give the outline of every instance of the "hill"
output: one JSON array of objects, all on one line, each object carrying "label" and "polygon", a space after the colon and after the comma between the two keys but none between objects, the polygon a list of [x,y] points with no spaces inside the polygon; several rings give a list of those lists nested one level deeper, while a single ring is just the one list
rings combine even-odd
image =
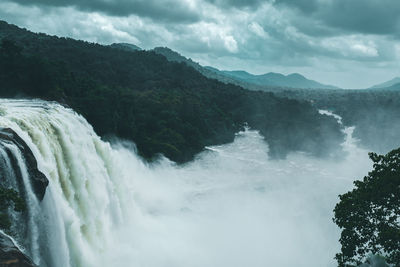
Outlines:
[{"label": "hill", "polygon": [[156,47],[153,51],[166,57],[170,61],[184,63],[194,68],[208,78],[216,79],[222,82],[235,84],[250,90],[275,91],[281,91],[289,88],[312,89],[340,89],[334,86],[326,85],[310,80],[299,74],[295,73],[286,76],[278,73],[269,73],[261,75],[254,75],[244,71],[222,71],[216,68],[208,66],[204,67],[197,63],[166,47]]},{"label": "hill", "polygon": [[303,151],[319,156],[328,155],[334,150],[339,149],[343,136],[335,120],[326,116],[320,115],[316,109],[306,102],[277,97],[271,93],[253,92],[231,84],[222,83],[214,79],[209,79],[187,64],[168,61],[165,57],[152,51],[128,50],[65,38],[33,33],[0,20],[0,97],[37,97],[64,103],[83,115],[93,126],[96,132],[103,137],[114,136],[135,141],[139,154],[150,160],[160,152],[175,161],[185,162],[191,159],[206,146],[231,142],[234,138],[236,132],[246,123],[254,129],[258,129],[268,142],[270,147],[270,156],[277,158],[284,157],[292,151]]},{"label": "hill", "polygon": [[[385,87],[373,88],[367,90],[372,90],[389,91],[400,91],[400,82],[398,83],[396,83],[392,85]],[[388,84],[390,84],[389,82]]]},{"label": "hill", "polygon": [[379,84],[373,86],[368,89],[372,89],[387,88],[388,88],[395,85],[400,83],[400,77],[396,77],[386,82]]},{"label": "hill", "polygon": [[257,85],[263,86],[280,87],[284,87],[306,89],[340,89],[338,87],[322,84],[317,82],[306,78],[300,74],[296,73],[285,75],[278,73],[270,73],[259,75],[254,75],[244,71],[220,71],[225,75],[244,82]]},{"label": "hill", "polygon": [[400,90],[400,82],[398,83],[397,83],[389,87],[383,88],[383,89],[387,90],[391,90],[396,91]]},{"label": "hill", "polygon": [[114,43],[110,45],[110,47],[119,49],[127,51],[138,51],[142,50],[141,48],[133,44],[125,43]]},{"label": "hill", "polygon": [[251,85],[242,82],[232,78],[226,76],[214,71],[208,67],[204,67],[190,59],[183,56],[177,52],[170,49],[166,47],[157,47],[152,50],[156,53],[165,57],[168,61],[173,62],[183,63],[193,68],[197,71],[203,75],[208,78],[217,80],[224,83],[228,83],[244,87],[244,88],[252,90]]}]

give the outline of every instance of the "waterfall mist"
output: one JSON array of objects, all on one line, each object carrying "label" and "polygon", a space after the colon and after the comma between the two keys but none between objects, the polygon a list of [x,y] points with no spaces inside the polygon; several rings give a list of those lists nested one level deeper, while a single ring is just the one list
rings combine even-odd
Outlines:
[{"label": "waterfall mist", "polygon": [[339,250],[339,230],[332,221],[334,207],[338,200],[338,195],[352,189],[352,182],[363,177],[372,166],[365,151],[357,147],[352,135],[353,128],[345,128],[346,137],[343,158],[335,160],[316,159],[303,153],[292,153],[284,160],[268,160],[268,144],[256,131],[248,130],[238,133],[234,142],[226,145],[209,147],[192,162],[179,167],[163,157],[155,164],[146,164],[136,155],[133,143],[117,141],[110,144],[101,140],[84,118],[57,104],[40,101],[22,101],[0,100],[0,126],[11,128],[21,136],[29,146],[37,159],[39,169],[51,180],[44,199],[40,204],[39,218],[35,218],[37,235],[30,242],[38,242],[25,249],[40,266],[142,266],[151,267],[169,266],[173,267],[268,266],[335,266],[334,256]]}]

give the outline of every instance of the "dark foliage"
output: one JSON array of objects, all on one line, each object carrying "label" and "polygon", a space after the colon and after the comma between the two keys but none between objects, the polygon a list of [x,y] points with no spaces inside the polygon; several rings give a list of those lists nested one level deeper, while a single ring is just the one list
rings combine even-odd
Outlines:
[{"label": "dark foliage", "polygon": [[340,196],[340,202],[336,205],[334,221],[342,230],[340,241],[342,247],[341,252],[335,256],[340,266],[357,266],[364,262],[370,254],[379,254],[385,257],[386,261],[394,266],[400,266],[400,149],[396,149],[385,155],[378,155],[374,153],[370,153],[370,157],[374,163],[374,169],[361,181],[354,182],[356,188],[349,192]]},{"label": "dark foliage", "polygon": [[25,203],[23,199],[19,197],[19,193],[12,189],[7,189],[3,187],[0,186],[0,229],[4,230],[8,230],[11,226],[11,222],[8,213],[9,209],[13,206],[14,211],[20,212],[25,210]]},{"label": "dark foliage", "polygon": [[292,98],[294,99],[308,101],[318,108],[330,110],[339,115],[343,118],[343,123],[347,126],[355,126],[355,130],[353,136],[361,141],[361,145],[370,150],[381,153],[387,153],[395,147],[400,147],[400,91],[394,91],[375,89],[377,90],[290,90],[279,93],[279,96]]},{"label": "dark foliage", "polygon": [[164,57],[153,52],[143,51],[127,51],[71,39],[54,37],[43,34],[35,34],[0,21],[0,37],[3,41],[0,52],[0,97],[38,97],[61,102],[68,105],[83,115],[93,126],[96,132],[102,136],[113,135],[135,141],[140,154],[146,158],[151,158],[160,152],[175,161],[182,162],[190,160],[206,146],[231,142],[234,138],[234,134],[247,122],[252,128],[260,130],[270,145],[271,156],[284,158],[288,152],[301,150],[317,155],[325,155],[338,148],[343,136],[335,120],[329,117],[320,115],[309,103],[277,97],[271,93],[255,92],[248,91],[236,86],[206,78],[197,71],[183,63],[170,62]]}]

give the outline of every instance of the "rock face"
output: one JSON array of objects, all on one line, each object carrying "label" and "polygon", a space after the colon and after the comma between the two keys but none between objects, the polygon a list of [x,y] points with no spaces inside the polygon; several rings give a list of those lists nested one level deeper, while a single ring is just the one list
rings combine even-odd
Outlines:
[{"label": "rock face", "polygon": [[11,238],[4,234],[5,233],[0,232],[0,267],[38,267],[38,266],[34,264],[30,258],[28,257],[20,250],[18,248],[12,240]]},{"label": "rock face", "polygon": [[0,139],[14,144],[19,148],[26,162],[26,164],[31,181],[33,189],[38,199],[42,200],[45,194],[45,192],[49,182],[47,178],[43,173],[38,170],[37,166],[37,162],[31,150],[21,137],[15,132],[9,128],[0,128]]}]

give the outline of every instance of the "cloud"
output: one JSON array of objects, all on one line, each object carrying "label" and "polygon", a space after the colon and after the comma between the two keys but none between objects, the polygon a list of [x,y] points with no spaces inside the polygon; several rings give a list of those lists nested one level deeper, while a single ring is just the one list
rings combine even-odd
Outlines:
[{"label": "cloud", "polygon": [[253,22],[248,25],[249,30],[251,31],[259,37],[263,39],[265,39],[269,38],[269,34],[266,32],[265,31],[257,22]]},{"label": "cloud", "polygon": [[325,20],[328,25],[339,28],[360,33],[375,34],[392,34],[397,33],[400,29],[400,1],[392,0],[353,0],[351,1],[340,0],[336,1],[332,1],[321,10],[319,17],[321,19],[326,18]]},{"label": "cloud", "polygon": [[378,57],[379,55],[377,48],[377,46],[375,42],[371,40],[367,41],[363,40],[358,36],[348,36],[344,37],[335,37],[324,39],[321,43],[322,47],[326,48],[326,49],[331,51],[336,52],[347,58],[362,57]]},{"label": "cloud", "polygon": [[275,0],[275,5],[281,6],[301,12],[303,16],[311,16],[316,21],[322,23],[327,26],[340,29],[344,31],[355,33],[376,34],[393,34],[398,36],[400,28],[400,1],[393,0],[312,0]]},{"label": "cloud", "polygon": [[283,5],[295,8],[305,13],[311,13],[315,12],[318,8],[318,1],[314,0],[276,0],[273,2],[277,5]]},{"label": "cloud", "polygon": [[400,49],[398,43],[400,36],[400,1],[394,0],[201,0],[94,0],[90,1],[78,0],[30,0],[2,0],[0,4],[0,18],[34,31],[107,44],[115,42],[124,42],[133,43],[145,49],[150,49],[159,46],[167,46],[205,65],[210,65],[224,69],[242,69],[259,74],[272,71],[286,73],[299,72],[324,83],[335,83],[335,74],[338,86],[349,87],[368,87],[364,83],[377,83],[391,76],[400,76]]},{"label": "cloud", "polygon": [[220,7],[227,8],[246,8],[244,7],[251,8],[256,8],[260,6],[265,1],[261,0],[205,0],[210,3],[211,3]]},{"label": "cloud", "polygon": [[135,15],[152,18],[152,19],[167,22],[179,22],[188,23],[198,21],[200,18],[196,8],[192,1],[170,0],[163,0],[161,3],[157,0],[75,0],[28,0],[12,0],[16,3],[27,6],[50,7],[73,7],[80,11],[95,12],[100,12],[112,16],[124,16]]},{"label": "cloud", "polygon": [[152,48],[156,44],[169,41],[170,33],[162,26],[152,23],[147,19],[132,15],[128,17],[119,17],[109,16],[94,12],[90,13],[77,10],[71,7],[55,8],[49,8],[45,9],[37,7],[25,6],[8,2],[2,2],[0,5],[0,17],[11,23],[27,28],[32,31],[37,32],[44,32],[48,34],[67,37],[105,44],[110,44],[114,42],[124,42],[133,43],[146,48]]},{"label": "cloud", "polygon": [[396,59],[400,60],[400,44],[396,44],[395,47],[395,51]]}]

